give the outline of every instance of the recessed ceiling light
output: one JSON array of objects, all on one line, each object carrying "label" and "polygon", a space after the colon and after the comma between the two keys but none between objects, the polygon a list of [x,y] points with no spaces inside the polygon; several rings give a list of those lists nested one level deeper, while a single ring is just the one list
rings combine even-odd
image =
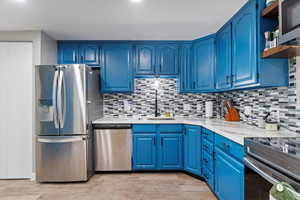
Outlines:
[{"label": "recessed ceiling light", "polygon": [[129,0],[133,3],[138,3],[142,2],[142,0]]}]

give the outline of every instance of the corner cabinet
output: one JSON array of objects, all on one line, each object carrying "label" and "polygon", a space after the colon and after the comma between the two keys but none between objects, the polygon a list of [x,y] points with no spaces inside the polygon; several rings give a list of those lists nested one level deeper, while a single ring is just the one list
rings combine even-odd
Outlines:
[{"label": "corner cabinet", "polygon": [[103,93],[120,92],[124,93],[125,92],[133,92],[133,46],[125,44],[106,44],[102,45],[101,72],[101,88]]},{"label": "corner cabinet", "polygon": [[194,89],[198,92],[211,92],[215,89],[214,84],[214,80],[215,58],[215,34],[196,40],[193,45],[193,64],[192,62],[193,69],[192,71],[194,76],[193,79],[194,79],[192,84]]},{"label": "corner cabinet", "polygon": [[185,126],[184,147],[184,170],[196,175],[201,176],[202,174],[202,167],[201,162],[202,158],[201,137],[201,127],[197,126],[193,126],[187,125]]},{"label": "corner cabinet", "polygon": [[234,87],[246,86],[247,85],[256,84],[258,80],[257,59],[257,32],[256,9],[256,5],[257,5],[255,1],[249,1],[235,16],[232,21],[232,35],[233,41],[232,62],[232,74],[233,78],[232,82]]},{"label": "corner cabinet", "polygon": [[232,76],[231,68],[232,64],[232,59],[231,55],[232,49],[232,28],[231,23],[226,24],[222,29],[217,32],[216,37],[216,74],[215,79],[216,85],[216,89],[226,89],[231,88]]}]

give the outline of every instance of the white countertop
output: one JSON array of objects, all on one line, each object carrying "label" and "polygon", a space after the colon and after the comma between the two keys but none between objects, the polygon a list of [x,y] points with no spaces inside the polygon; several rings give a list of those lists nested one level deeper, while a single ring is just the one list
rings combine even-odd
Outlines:
[{"label": "white countertop", "polygon": [[294,132],[292,132],[286,129],[282,129],[278,131],[267,131],[263,129],[248,125],[244,123],[240,122],[228,122],[223,120],[215,119],[196,118],[192,119],[187,119],[179,118],[175,120],[158,120],[136,119],[131,119],[109,118],[103,118],[93,121],[94,124],[179,124],[194,125],[198,125],[208,129],[229,139],[244,146],[244,138],[247,137],[295,137],[300,136]]}]

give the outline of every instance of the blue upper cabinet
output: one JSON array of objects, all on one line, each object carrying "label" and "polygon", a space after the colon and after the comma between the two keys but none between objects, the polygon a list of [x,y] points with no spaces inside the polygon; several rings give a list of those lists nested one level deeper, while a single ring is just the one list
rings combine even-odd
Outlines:
[{"label": "blue upper cabinet", "polygon": [[216,84],[216,89],[224,89],[231,88],[231,81],[232,75],[231,71],[232,61],[231,55],[232,49],[232,40],[231,23],[227,23],[221,30],[217,32],[216,37],[216,74],[215,78]]},{"label": "blue upper cabinet", "polygon": [[102,82],[101,86],[102,88],[102,92],[106,93],[117,92],[133,92],[133,48],[131,45],[121,44],[106,44],[102,46],[102,56],[101,61],[102,59],[101,68],[102,66],[101,74],[101,78]]},{"label": "blue upper cabinet", "polygon": [[160,134],[160,142],[161,144],[159,152],[159,161],[158,163],[160,164],[159,168],[169,170],[182,169],[183,163],[183,157],[182,153],[183,147],[183,138],[181,133],[177,133],[179,134]]},{"label": "blue upper cabinet", "polygon": [[79,52],[79,48],[78,50],[79,45],[74,43],[61,43],[63,44],[59,44],[58,51],[59,55],[58,56],[58,63],[61,64],[75,64],[79,63],[79,58],[78,60]]},{"label": "blue upper cabinet", "polygon": [[92,66],[97,66],[99,65],[99,61],[100,51],[99,53],[100,47],[96,44],[83,44],[79,46],[80,59],[80,63],[86,64]]},{"label": "blue upper cabinet", "polygon": [[151,75],[155,74],[155,47],[150,45],[137,45],[136,48],[136,67],[135,74],[138,75]]},{"label": "blue upper cabinet", "polygon": [[258,80],[257,59],[257,35],[256,6],[256,2],[252,0],[247,2],[244,6],[235,16],[232,21],[233,54],[232,60],[233,64],[232,67],[233,83],[233,87],[238,87],[255,84]]},{"label": "blue upper cabinet", "polygon": [[193,75],[194,75],[193,88],[197,91],[213,91],[214,89],[214,79],[215,59],[215,34],[196,40],[193,46],[193,70],[194,68]]},{"label": "blue upper cabinet", "polygon": [[157,61],[156,68],[156,73],[160,75],[178,75],[178,50],[179,50],[177,45],[161,45],[157,47],[156,57]]},{"label": "blue upper cabinet", "polygon": [[100,48],[98,44],[94,44],[84,43],[83,44],[79,43],[67,42],[62,42],[64,43],[59,43],[58,54],[58,63],[61,64],[86,64],[90,66],[99,66]]},{"label": "blue upper cabinet", "polygon": [[189,172],[199,176],[203,175],[202,174],[202,169],[201,162],[202,158],[201,141],[201,127],[195,126],[185,126],[184,148],[184,169]]},{"label": "blue upper cabinet", "polygon": [[186,45],[184,45],[180,47],[179,59],[180,77],[180,92],[185,93],[190,92],[192,89],[192,84],[191,79],[192,75],[191,56],[191,49],[192,49],[190,44]]}]

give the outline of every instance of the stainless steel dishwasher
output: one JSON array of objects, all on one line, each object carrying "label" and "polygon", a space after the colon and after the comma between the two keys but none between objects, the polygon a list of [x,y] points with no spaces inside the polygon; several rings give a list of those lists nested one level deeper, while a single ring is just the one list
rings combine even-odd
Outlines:
[{"label": "stainless steel dishwasher", "polygon": [[94,126],[95,140],[95,171],[132,171],[132,142],[131,125],[127,124],[99,124]]}]

